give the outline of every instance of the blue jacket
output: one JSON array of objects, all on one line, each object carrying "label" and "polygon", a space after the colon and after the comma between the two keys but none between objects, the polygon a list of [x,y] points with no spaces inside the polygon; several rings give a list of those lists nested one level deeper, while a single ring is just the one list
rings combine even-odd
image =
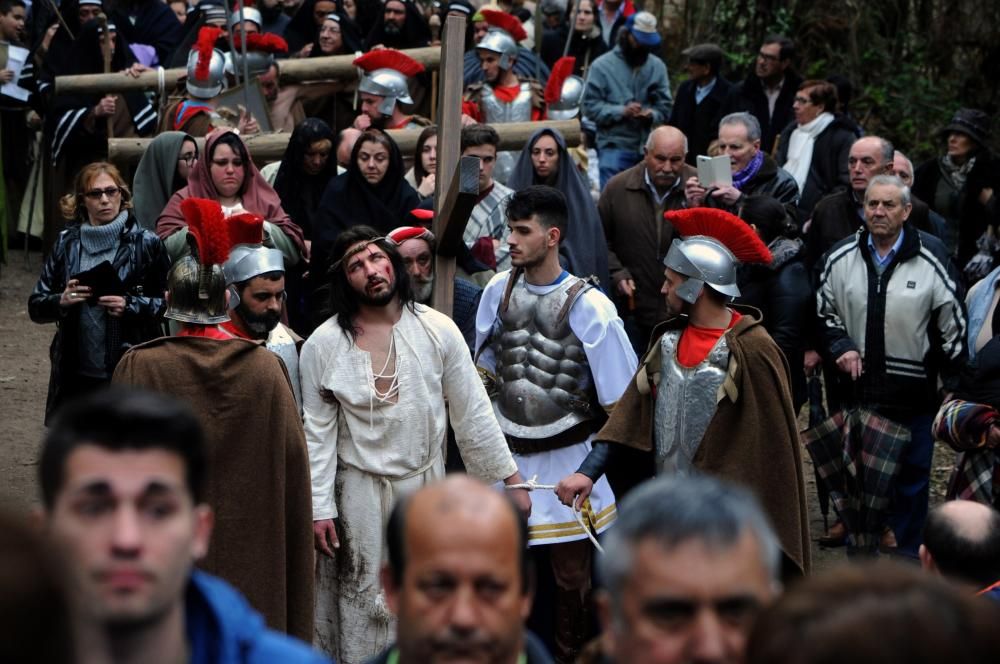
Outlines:
[{"label": "blue jacket", "polygon": [[[666,123],[670,116],[673,102],[667,68],[661,59],[651,53],[643,65],[633,70],[626,62],[620,45],[609,52],[599,57],[591,66],[583,102],[584,115],[597,124],[597,150],[609,149],[628,150],[640,154],[651,128]],[[624,107],[631,101],[638,101],[642,106],[653,109],[652,123],[634,118],[625,119],[623,115]]]},{"label": "blue jacket", "polygon": [[251,607],[242,595],[223,580],[200,571],[194,570],[186,592],[185,603],[186,629],[191,653],[190,664],[267,664],[278,662],[285,664],[323,664],[331,661],[307,645],[286,635],[266,628],[262,616]]}]

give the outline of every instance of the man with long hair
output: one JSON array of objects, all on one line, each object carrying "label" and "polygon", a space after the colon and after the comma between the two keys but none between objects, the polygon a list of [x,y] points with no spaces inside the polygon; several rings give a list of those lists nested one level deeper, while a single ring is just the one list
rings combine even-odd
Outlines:
[{"label": "man with long hair", "polygon": [[[484,481],[518,484],[522,481],[463,338],[455,324],[444,315],[415,302],[407,271],[395,244],[368,226],[356,226],[339,234],[330,254],[330,305],[333,314],[303,345],[300,363],[305,428],[312,472],[314,537],[319,556],[316,614],[316,644],[342,661],[362,661],[388,647],[395,630],[379,586],[379,570],[382,559],[382,530],[395,496],[412,490],[444,475],[443,443],[449,419],[468,473]],[[530,512],[530,500],[523,489],[511,492],[523,511]]]}]

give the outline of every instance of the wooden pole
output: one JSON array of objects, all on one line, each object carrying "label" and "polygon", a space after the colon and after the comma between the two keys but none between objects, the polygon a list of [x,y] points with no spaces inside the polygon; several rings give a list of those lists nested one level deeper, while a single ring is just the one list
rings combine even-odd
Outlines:
[{"label": "wooden pole", "polygon": [[[98,23],[102,32],[101,37],[101,46],[103,62],[103,70],[105,75],[110,73],[112,55],[111,50],[111,39],[107,16],[102,12],[97,17]],[[109,140],[113,139],[114,135],[113,129],[114,125],[114,117],[109,115],[106,119],[106,133]]]},{"label": "wooden pole", "polygon": [[[60,95],[92,94],[101,92],[120,93],[143,91],[155,91],[159,88],[157,70],[153,69],[142,73],[136,78],[121,73],[60,76],[55,78],[55,94]],[[357,70],[352,64],[355,54],[293,59],[278,61],[280,79],[283,84],[328,79],[348,79],[352,81],[357,80]],[[435,70],[440,66],[441,52],[440,47],[425,47],[402,51],[424,65],[428,70]],[[172,90],[186,74],[186,68],[164,69],[165,86],[168,91]]]},{"label": "wooden pole", "polygon": [[[536,131],[546,128],[554,129],[560,132],[566,140],[568,147],[575,147],[581,143],[581,134],[579,122],[575,120],[506,123],[494,125],[500,136],[499,150],[519,150],[523,148],[532,134]],[[264,164],[281,159],[287,146],[289,133],[270,133],[244,137],[252,158],[259,164]],[[136,164],[153,139],[147,138],[117,138],[109,141],[108,148],[110,161],[125,167]],[[421,130],[391,130],[387,132],[397,143],[403,154],[413,153]],[[204,138],[196,139],[203,155]],[[461,129],[452,132],[458,140]],[[439,156],[441,153],[442,140],[439,134]],[[444,179],[451,180],[451,175],[446,175]]]}]

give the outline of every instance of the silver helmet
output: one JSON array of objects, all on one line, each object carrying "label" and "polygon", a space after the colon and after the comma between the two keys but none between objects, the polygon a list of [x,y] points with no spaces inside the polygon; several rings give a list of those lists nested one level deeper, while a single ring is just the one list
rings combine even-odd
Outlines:
[{"label": "silver helmet", "polygon": [[491,27],[481,41],[476,44],[476,49],[481,49],[496,53],[500,55],[499,67],[505,71],[511,69],[518,53],[518,44],[510,34],[504,30]]},{"label": "silver helmet", "polygon": [[559,100],[548,105],[547,118],[553,120],[566,120],[576,118],[579,114],[585,89],[585,81],[579,76],[573,75],[568,77],[563,83]]},{"label": "silver helmet", "polygon": [[683,240],[674,239],[670,248],[663,262],[667,268],[687,277],[684,283],[677,287],[674,291],[683,301],[694,304],[706,284],[726,296],[738,297],[740,293],[737,283],[737,260],[731,251],[719,241],[710,236],[691,236]]},{"label": "silver helmet", "polygon": [[199,55],[198,49],[192,49],[189,54],[187,65],[187,71],[186,88],[189,94],[200,99],[211,99],[217,96],[222,91],[225,74],[225,60],[224,55],[219,49],[213,49],[206,79],[200,79],[196,77]]},{"label": "silver helmet", "polygon": [[230,309],[234,308],[239,305],[240,298],[235,285],[242,283],[263,274],[285,271],[283,256],[280,250],[266,247],[258,244],[242,244],[232,247],[230,255],[223,267],[226,283],[230,291]]},{"label": "silver helmet", "polygon": [[255,23],[259,29],[263,30],[263,20],[260,11],[254,7],[244,6],[241,13],[239,10],[235,10],[230,14],[228,27],[235,29],[241,25],[244,21]]},{"label": "silver helmet", "polygon": [[[267,72],[275,62],[273,54],[264,51],[248,50],[246,54],[247,67],[247,71],[250,76],[255,76],[263,74]],[[233,75],[243,76],[243,54],[240,52],[229,52],[224,55],[225,61],[225,73]]]},{"label": "silver helmet", "polygon": [[407,78],[403,73],[391,68],[381,68],[362,75],[358,88],[362,92],[378,96],[384,97],[378,108],[380,113],[387,116],[392,115],[397,101],[408,104],[412,104],[413,100],[409,94]]},{"label": "silver helmet", "polygon": [[[216,324],[229,320],[225,300],[226,286],[222,266],[216,265],[210,266],[211,274],[202,274],[203,268],[194,256],[188,255],[174,263],[168,275],[168,306],[164,316],[169,319],[190,323],[203,324]],[[208,298],[201,297],[203,287]]]}]

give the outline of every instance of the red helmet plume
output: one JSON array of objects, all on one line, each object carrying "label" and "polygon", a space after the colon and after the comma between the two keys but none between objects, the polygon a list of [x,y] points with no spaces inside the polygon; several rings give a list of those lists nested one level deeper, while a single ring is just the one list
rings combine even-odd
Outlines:
[{"label": "red helmet plume", "polygon": [[548,104],[557,103],[561,98],[563,85],[566,79],[572,75],[575,64],[575,57],[571,56],[564,56],[557,60],[554,64],[544,91],[544,101]]},{"label": "red helmet plume", "polygon": [[394,49],[381,49],[376,51],[371,51],[355,59],[352,64],[367,72],[385,68],[392,69],[401,73],[406,76],[414,76],[425,71],[425,66],[404,53]]},{"label": "red helmet plume", "polygon": [[219,203],[215,200],[195,198],[187,198],[181,202],[181,211],[188,224],[188,230],[197,248],[199,262],[204,266],[221,265],[229,258],[230,243],[227,223]]},{"label": "red helmet plume", "polygon": [[[247,35],[247,50],[270,53],[288,53],[288,45],[286,41],[278,35],[269,33],[251,33]],[[242,49],[241,34],[234,34],[234,49]]]},{"label": "red helmet plume", "polygon": [[671,223],[678,234],[683,237],[704,236],[710,237],[720,242],[742,263],[771,263],[772,254],[753,229],[740,218],[726,211],[712,208],[694,208],[685,210],[669,211],[664,214],[665,219]]},{"label": "red helmet plume", "polygon": [[527,34],[521,22],[514,16],[505,12],[491,9],[483,9],[479,12],[490,26],[506,31],[516,42],[520,42],[527,38]]},{"label": "red helmet plume", "polygon": [[195,77],[200,80],[206,80],[209,76],[209,70],[212,56],[216,42],[223,33],[221,28],[208,26],[200,28],[197,40],[194,47],[198,54],[195,72]]},{"label": "red helmet plume", "polygon": [[263,241],[263,229],[264,219],[260,216],[249,212],[245,212],[229,217],[228,220],[230,245],[233,246],[240,244],[261,244]]}]

